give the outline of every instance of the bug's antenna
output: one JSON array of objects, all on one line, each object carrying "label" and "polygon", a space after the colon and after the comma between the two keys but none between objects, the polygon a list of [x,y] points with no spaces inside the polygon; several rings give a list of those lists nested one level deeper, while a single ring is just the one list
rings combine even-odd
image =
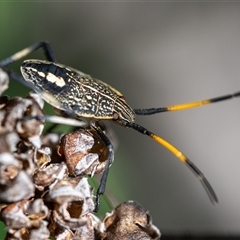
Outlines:
[{"label": "bug's antenna", "polygon": [[163,112],[174,111],[181,110],[198,107],[209,104],[227,100],[240,96],[240,91],[232,94],[229,94],[217,97],[204,100],[191,102],[187,103],[179,104],[171,106],[158,108],[140,109],[134,109],[135,114],[138,115],[150,115]]},{"label": "bug's antenna", "polygon": [[141,133],[150,137],[163,146],[171,152],[179,159],[187,165],[193,172],[198,178],[202,184],[208,195],[212,203],[218,202],[218,199],[212,187],[204,175],[188,158],[179,150],[171,144],[159,136],[151,132],[145,128],[135,123],[124,121],[126,120],[121,120],[121,123],[125,126],[133,129]]}]

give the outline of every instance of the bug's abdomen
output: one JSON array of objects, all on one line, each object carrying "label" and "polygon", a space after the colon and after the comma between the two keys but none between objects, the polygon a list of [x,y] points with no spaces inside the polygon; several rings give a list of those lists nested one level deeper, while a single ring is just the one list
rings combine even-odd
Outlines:
[{"label": "bug's abdomen", "polygon": [[109,88],[109,87],[104,85],[101,81],[94,79],[87,75],[83,76],[79,76],[79,81],[77,81],[79,93],[77,95],[81,95],[81,99],[77,99],[76,96],[72,97],[75,101],[75,106],[71,106],[72,109],[81,116],[92,117],[98,119],[113,119],[113,114],[115,101],[118,96],[113,92]]}]

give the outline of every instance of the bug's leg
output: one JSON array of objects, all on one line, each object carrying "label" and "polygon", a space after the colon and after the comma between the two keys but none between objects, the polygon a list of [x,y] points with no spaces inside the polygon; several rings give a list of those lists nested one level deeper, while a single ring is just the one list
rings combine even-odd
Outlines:
[{"label": "bug's leg", "polygon": [[150,137],[163,146],[171,152],[179,159],[183,162],[190,168],[200,181],[201,182],[209,197],[212,203],[217,202],[218,202],[218,199],[212,187],[204,175],[188,158],[179,150],[174,146],[162,138],[143,127],[139,125],[134,123],[130,123],[123,120],[121,120],[122,124],[127,127],[134,129],[139,132]]},{"label": "bug's leg", "polygon": [[86,128],[89,124],[88,122],[75,119],[62,117],[60,116],[52,116],[45,115],[41,116],[27,116],[21,119],[18,120],[21,121],[28,121],[34,119],[39,121],[43,121],[53,123],[67,125],[71,126],[78,127]]},{"label": "bug's leg", "polygon": [[96,200],[94,212],[98,212],[100,205],[100,197],[105,191],[106,185],[109,169],[114,159],[114,151],[113,146],[108,138],[99,126],[97,126],[94,124],[90,125],[96,130],[99,136],[103,141],[108,149],[108,153],[107,164],[101,178],[99,187],[98,187],[96,195]]},{"label": "bug's leg", "polygon": [[198,107],[209,104],[227,100],[240,96],[240,91],[232,94],[229,94],[217,97],[204,100],[191,102],[187,103],[179,104],[166,107],[157,108],[141,109],[134,109],[135,114],[138,115],[150,115],[162,112],[166,112],[173,111],[181,110]]},{"label": "bug's leg", "polygon": [[23,49],[20,51],[1,61],[0,62],[0,67],[3,68],[8,65],[14,62],[23,58],[29,54],[41,48],[43,48],[47,59],[52,62],[56,62],[56,58],[52,48],[50,44],[48,42],[42,41],[43,42],[39,42],[28,47]]},{"label": "bug's leg", "polygon": [[56,58],[53,50],[51,46],[48,42],[42,41],[25,48],[20,51],[1,61],[0,62],[0,68],[2,68],[7,74],[8,72],[9,77],[19,82],[29,88],[34,89],[34,86],[31,84],[25,81],[23,77],[20,75],[12,71],[6,69],[6,66],[10,64],[23,58],[29,54],[43,47],[46,57],[49,61],[56,62]]}]

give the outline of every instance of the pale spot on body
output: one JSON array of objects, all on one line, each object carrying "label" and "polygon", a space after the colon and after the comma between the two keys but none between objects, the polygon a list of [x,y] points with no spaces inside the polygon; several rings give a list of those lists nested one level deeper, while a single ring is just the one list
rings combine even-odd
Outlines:
[{"label": "pale spot on body", "polygon": [[39,76],[44,77],[46,76],[44,72],[38,72]]},{"label": "pale spot on body", "polygon": [[92,97],[90,95],[86,95],[86,97],[88,100],[92,100]]},{"label": "pale spot on body", "polygon": [[46,80],[48,80],[50,82],[54,83],[59,87],[63,87],[65,84],[66,86],[66,84],[63,78],[62,77],[58,77],[51,73],[48,73],[46,76]]}]

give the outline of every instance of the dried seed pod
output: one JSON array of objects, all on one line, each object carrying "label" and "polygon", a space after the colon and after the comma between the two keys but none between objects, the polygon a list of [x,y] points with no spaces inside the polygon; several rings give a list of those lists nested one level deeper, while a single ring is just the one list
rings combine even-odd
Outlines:
[{"label": "dried seed pod", "polygon": [[13,157],[10,153],[4,152],[6,153],[0,153],[0,183],[1,189],[7,187],[4,185],[8,185],[12,180],[16,178],[18,174],[22,167],[20,162]]},{"label": "dried seed pod", "polygon": [[34,195],[34,187],[31,179],[29,174],[23,170],[24,166],[26,166],[23,162],[16,158],[16,157],[13,153],[17,150],[17,145],[20,140],[19,136],[14,132],[7,132],[0,135],[0,185],[1,191],[0,198],[0,202],[6,202],[10,203],[12,202],[19,201],[25,198],[28,198]]},{"label": "dried seed pod", "polygon": [[41,225],[37,228],[32,228],[30,232],[29,231],[29,235],[28,239],[33,240],[37,239],[40,240],[50,240],[50,232],[48,228],[48,222],[46,221],[41,221],[40,224]]},{"label": "dried seed pod", "polygon": [[35,195],[34,194],[35,189],[31,179],[25,172],[21,170],[17,173],[18,174],[14,173],[15,177],[14,178],[9,180],[5,185],[0,186],[1,187],[0,202],[9,202],[7,203],[15,202],[19,201],[23,199],[27,199]]},{"label": "dried seed pod", "polygon": [[[26,145],[21,142],[18,146],[18,147],[21,145],[20,149],[19,147],[16,153],[13,153],[14,157],[20,162],[22,166],[22,170],[29,176],[32,177],[33,174],[36,168],[36,165],[34,161],[34,152],[35,152],[34,148],[27,148]],[[23,148],[26,148],[24,151]]]},{"label": "dried seed pod", "polygon": [[1,212],[1,216],[5,221],[8,225],[9,228],[17,229],[25,227],[27,228],[30,227],[37,227],[41,224],[38,223],[43,220],[47,215],[48,214],[48,210],[46,206],[44,204],[42,199],[38,199],[34,200],[23,200],[19,202],[11,204],[4,208]]},{"label": "dried seed pod", "polygon": [[30,227],[30,221],[28,217],[24,214],[24,206],[26,202],[26,200],[24,200],[22,201],[17,203],[13,203],[9,205],[2,209],[1,213],[1,217],[4,221],[10,230],[11,229],[18,229],[28,227]]},{"label": "dried seed pod", "polygon": [[107,214],[99,230],[102,232],[101,239],[108,240],[126,239],[124,240],[141,239],[148,240],[155,239],[160,239],[160,232],[157,227],[152,224],[151,218],[147,211],[142,208],[139,204],[133,201],[129,201],[119,205],[111,214]]},{"label": "dried seed pod", "polygon": [[55,133],[48,133],[46,134],[41,136],[41,138],[42,146],[46,146],[50,148],[51,150],[51,163],[61,163],[63,161],[61,157],[58,155],[57,150],[60,139],[62,135],[63,134]]},{"label": "dried seed pod", "polygon": [[0,154],[0,173],[1,171],[0,180],[0,185],[1,191],[0,198],[0,202],[7,202],[9,203],[19,201],[26,198],[32,197],[34,194],[34,186],[30,177],[24,170],[22,170],[23,165],[22,162],[17,160],[12,154],[7,152],[4,152]]},{"label": "dried seed pod", "polygon": [[[87,219],[86,221],[85,216],[81,216],[81,214],[82,202],[80,201],[74,201],[72,202],[66,203],[59,205],[60,204],[55,204],[55,207],[52,214],[55,223],[56,223],[63,228],[68,229],[75,230],[83,226],[87,223]],[[79,207],[80,211],[77,211],[75,210],[79,210],[76,208]],[[73,211],[74,209],[76,212],[75,212]],[[78,214],[75,213],[77,212],[78,213]]]},{"label": "dried seed pod", "polygon": [[70,203],[74,201],[81,201],[82,203],[81,211],[80,215],[82,216],[88,213],[89,213],[93,212],[94,208],[93,196],[92,189],[89,185],[86,177],[77,177],[73,178],[67,177],[50,186],[50,189],[47,197],[48,199],[49,200],[59,204],[68,203]]},{"label": "dried seed pod", "polygon": [[89,220],[87,215],[93,211],[94,207],[93,197],[92,190],[88,184],[87,179],[88,178],[77,177],[73,178],[66,178],[57,182],[54,186],[50,186],[50,190],[48,194],[48,200],[55,202],[53,211],[52,212],[52,220],[50,228],[53,235],[58,234],[60,232],[68,235],[65,230],[66,229],[76,230],[87,224]]},{"label": "dried seed pod", "polygon": [[86,240],[90,240],[97,239],[96,234],[96,233],[95,229],[99,226],[101,222],[99,218],[92,214],[88,214],[84,216],[87,221],[87,223],[83,226],[75,231],[74,235],[74,239],[79,240],[83,239]]},{"label": "dried seed pod", "polygon": [[[69,229],[64,228],[60,226],[56,226],[50,225],[50,231],[52,236],[54,236],[54,239],[57,240],[73,240],[73,239],[75,240],[73,231],[72,231]],[[55,225],[57,225],[56,223]]]},{"label": "dried seed pod", "polygon": [[6,239],[37,239],[44,240],[48,238],[50,234],[47,228],[47,222],[43,220],[48,214],[48,210],[41,199],[37,199],[35,200],[24,200],[20,202],[11,204],[8,206],[2,209],[1,213],[1,217],[8,226],[8,234]]},{"label": "dried seed pod", "polygon": [[38,168],[35,172],[33,176],[33,181],[35,185],[35,187],[41,191],[43,191],[45,187],[50,186],[57,178],[58,180],[60,179],[64,176],[65,176],[67,172],[67,168],[65,164],[59,164],[55,163],[57,164],[51,164],[43,168]]},{"label": "dried seed pod", "polygon": [[50,148],[46,146],[42,146],[38,149],[37,149],[35,157],[35,162],[37,165],[37,167],[41,169],[45,167],[47,164],[51,162],[51,154],[52,152]]},{"label": "dried seed pod", "polygon": [[20,139],[17,133],[13,132],[5,132],[1,134],[0,135],[0,153],[7,152],[11,153],[17,150],[17,144],[19,143]]},{"label": "dried seed pod", "polygon": [[1,110],[1,123],[0,132],[12,131],[16,131],[22,139],[40,148],[40,141],[39,137],[42,132],[43,128],[43,122],[35,119],[23,120],[28,116],[42,116],[43,114],[42,108],[42,104],[38,104],[39,101],[35,101],[36,97],[33,98],[34,94],[32,94],[32,97],[27,98],[23,98],[17,97],[9,100]]},{"label": "dried seed pod", "polygon": [[[56,215],[57,213],[56,211],[53,217],[54,217],[54,225],[52,223],[51,228],[51,234],[55,236],[56,240],[69,239],[73,239],[78,240],[76,239],[82,240],[80,239],[89,240],[94,240],[99,238],[96,238],[96,233],[95,228],[100,224],[100,220],[94,215],[90,213],[85,215],[80,219],[69,218],[67,219],[71,221],[62,220],[60,215]],[[66,223],[68,227],[67,229],[66,227]],[[58,217],[57,221],[55,218]]]},{"label": "dried seed pod", "polygon": [[102,173],[106,166],[107,162],[107,158],[108,150],[103,142],[94,130],[81,129],[71,133],[67,134],[62,137],[61,140],[58,151],[59,155],[65,157],[65,161],[68,167],[69,173],[75,176],[84,174],[92,176],[95,174]]}]

